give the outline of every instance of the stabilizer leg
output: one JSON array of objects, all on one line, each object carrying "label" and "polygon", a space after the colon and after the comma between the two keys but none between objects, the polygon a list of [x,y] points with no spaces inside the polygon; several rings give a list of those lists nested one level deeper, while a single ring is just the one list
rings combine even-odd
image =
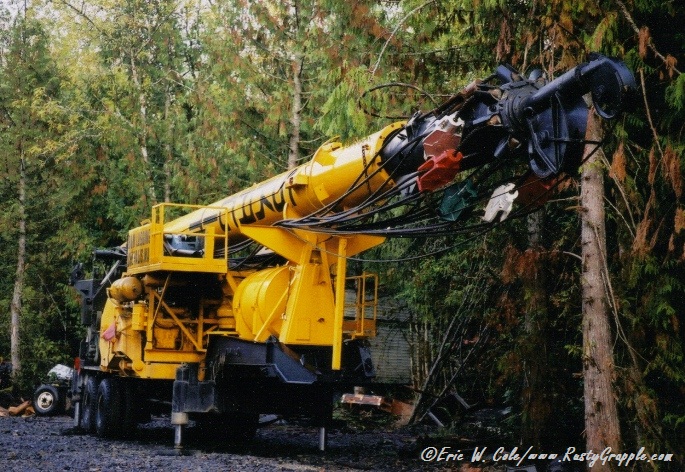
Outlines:
[{"label": "stabilizer leg", "polygon": [[326,451],[328,443],[328,434],[327,427],[325,424],[320,426],[319,431],[318,447],[319,451],[324,452]]},{"label": "stabilizer leg", "polygon": [[177,449],[181,449],[183,446],[183,427],[188,424],[188,414],[183,412],[172,412],[171,419],[171,423],[174,427],[174,447]]}]

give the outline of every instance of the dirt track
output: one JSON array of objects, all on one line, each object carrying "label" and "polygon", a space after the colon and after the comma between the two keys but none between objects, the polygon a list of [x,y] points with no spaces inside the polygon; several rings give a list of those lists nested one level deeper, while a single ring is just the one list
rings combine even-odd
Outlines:
[{"label": "dirt track", "polygon": [[128,440],[106,440],[76,433],[72,427],[72,419],[66,416],[50,417],[0,417],[0,471],[130,471],[135,470],[168,471],[347,471],[362,470],[367,471],[458,470],[457,464],[447,468],[421,461],[412,436],[406,433],[381,430],[356,432],[343,428],[330,432],[329,449],[324,455],[317,451],[317,432],[315,428],[294,425],[276,424],[259,430],[254,441],[245,445],[220,445],[189,427],[186,437],[187,447],[179,454],[173,447],[173,432],[166,419],[159,419],[140,427],[135,438]]}]

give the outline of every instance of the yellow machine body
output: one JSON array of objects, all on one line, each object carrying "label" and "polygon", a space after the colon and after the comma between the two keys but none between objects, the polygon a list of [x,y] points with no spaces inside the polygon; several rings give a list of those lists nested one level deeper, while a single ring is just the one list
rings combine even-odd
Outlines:
[{"label": "yellow machine body", "polygon": [[[101,320],[100,365],[102,370],[129,376],[157,379],[173,379],[178,366],[184,363],[199,363],[201,377],[209,336],[232,336],[259,343],[273,337],[286,346],[330,346],[332,350],[332,369],[339,369],[343,338],[361,338],[375,335],[375,301],[369,302],[369,294],[358,293],[353,307],[345,303],[346,259],[383,242],[383,237],[357,234],[340,236],[272,226],[279,220],[303,216],[331,204],[337,212],[358,204],[389,181],[376,156],[386,139],[403,125],[398,122],[356,144],[345,147],[336,142],[325,143],[308,163],[207,206],[163,204],[154,208],[149,222],[130,231],[127,243],[127,273],[112,285]],[[230,270],[227,253],[231,245],[248,238],[283,257],[285,264],[256,271]],[[175,237],[187,243],[186,250],[174,251],[170,246]],[[371,176],[361,187],[353,187],[360,177]],[[208,285],[216,289],[196,297]],[[179,211],[187,211],[186,215],[168,220]],[[359,290],[365,290],[365,284],[358,283]]]}]

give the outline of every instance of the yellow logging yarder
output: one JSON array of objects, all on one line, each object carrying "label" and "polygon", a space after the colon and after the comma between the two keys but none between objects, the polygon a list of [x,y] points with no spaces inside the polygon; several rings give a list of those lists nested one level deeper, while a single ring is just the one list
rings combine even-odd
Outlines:
[{"label": "yellow logging yarder", "polygon": [[620,61],[595,55],[590,60],[548,83],[537,74],[527,78],[507,67],[500,67],[487,82],[474,82],[431,112],[414,114],[407,122],[395,123],[364,139],[348,145],[332,141],[321,146],[309,162],[209,205],[160,204],[154,207],[148,221],[130,231],[125,245],[95,252],[96,258],[110,263],[108,273],[88,279],[74,276],[74,287],[82,294],[82,322],[89,330],[81,346],[72,392],[76,425],[104,437],[127,433],[161,402],[170,402],[176,447],[182,445],[182,430],[192,416],[200,423],[222,424],[227,435],[249,437],[258,426],[259,414],[308,415],[324,429],[332,414],[332,392],[374,382],[374,363],[367,339],[375,335],[378,279],[374,274],[348,270],[348,261],[391,237],[426,237],[455,234],[499,222],[543,203],[558,178],[581,164],[588,108],[582,96],[591,92],[598,114],[609,119],[619,112],[635,84],[631,73]]}]

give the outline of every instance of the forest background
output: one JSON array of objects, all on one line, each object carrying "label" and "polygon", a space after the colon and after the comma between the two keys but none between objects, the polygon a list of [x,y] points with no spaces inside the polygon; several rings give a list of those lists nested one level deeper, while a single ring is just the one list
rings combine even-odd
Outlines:
[{"label": "forest background", "polygon": [[[27,393],[55,362],[71,363],[81,336],[78,301],[67,282],[74,261],[88,261],[93,248],[115,246],[160,202],[209,203],[309,159],[318,146],[335,135],[348,143],[418,109],[428,110],[476,78],[487,77],[499,63],[509,63],[525,73],[538,68],[551,78],[581,62],[593,51],[621,58],[634,71],[641,90],[633,111],[605,130],[604,153],[595,165],[603,174],[606,245],[603,274],[612,341],[614,397],[617,401],[621,445],[628,451],[643,446],[655,451],[675,453],[681,466],[685,456],[685,214],[682,177],[685,122],[685,78],[679,67],[685,60],[685,5],[676,1],[632,0],[476,0],[374,1],[291,0],[286,2],[226,0],[5,0],[0,5],[0,356],[10,358],[12,339],[19,341],[13,356],[16,389]],[[479,236],[390,241],[368,257],[389,262],[368,264],[380,273],[386,290],[406,302],[411,313],[413,387],[423,392],[422,407],[452,389],[471,402],[512,407],[507,433],[517,442],[552,447],[581,443],[584,432],[583,371],[588,360],[583,343],[580,184],[571,179],[544,209]]]}]

